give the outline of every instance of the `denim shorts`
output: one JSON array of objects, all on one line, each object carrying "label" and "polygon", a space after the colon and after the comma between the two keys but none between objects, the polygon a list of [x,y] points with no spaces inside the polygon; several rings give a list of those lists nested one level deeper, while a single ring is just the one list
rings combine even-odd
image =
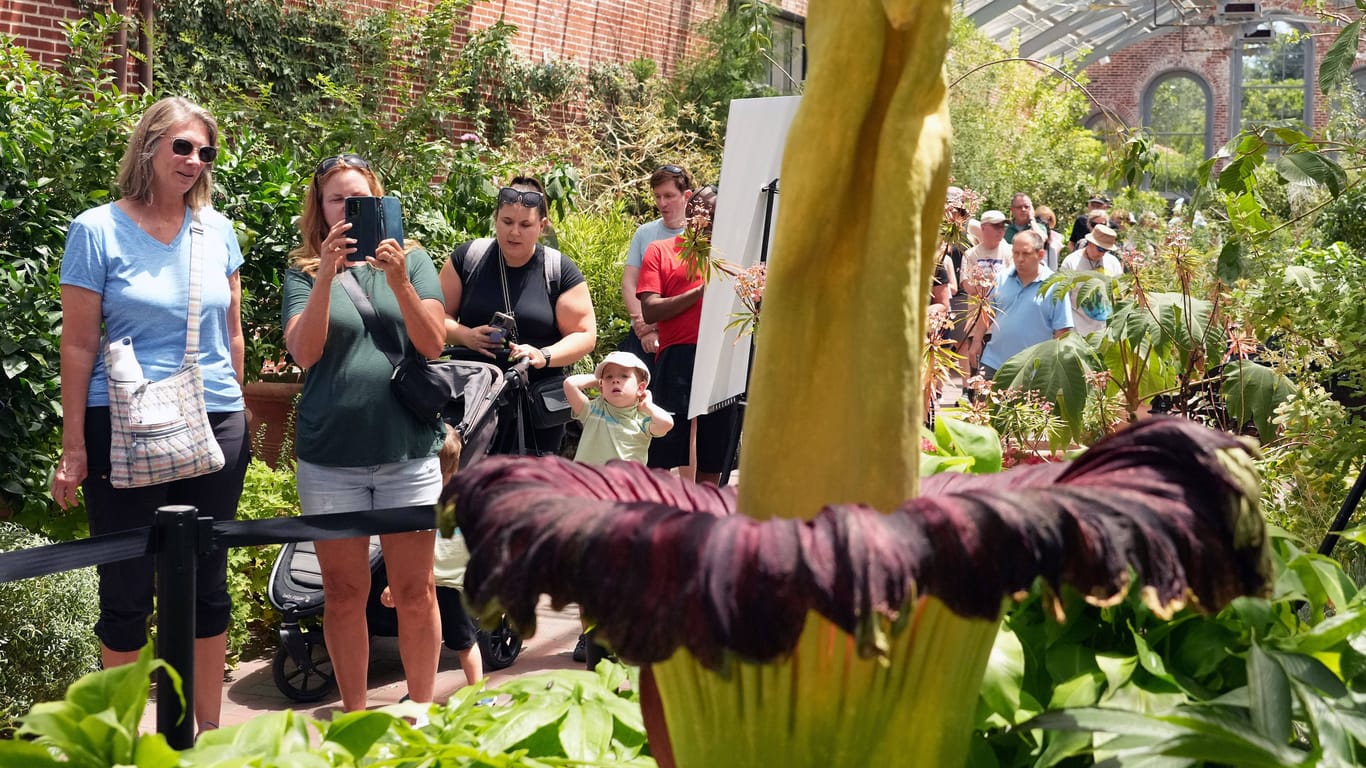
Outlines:
[{"label": "denim shorts", "polygon": [[433,504],[437,502],[443,486],[438,456],[422,458],[373,466],[353,467],[333,467],[314,464],[298,460],[296,479],[302,514],[307,515],[349,512]]}]

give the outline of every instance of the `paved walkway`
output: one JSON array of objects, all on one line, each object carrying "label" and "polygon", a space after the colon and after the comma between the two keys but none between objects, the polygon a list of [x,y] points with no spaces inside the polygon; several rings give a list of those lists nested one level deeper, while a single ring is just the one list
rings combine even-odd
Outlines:
[{"label": "paved walkway", "polygon": [[[225,685],[221,726],[237,725],[266,713],[292,709],[322,720],[328,719],[342,707],[338,694],[316,702],[297,703],[286,697],[274,684],[271,657],[244,662],[231,672]],[[547,670],[583,669],[585,665],[571,661],[571,654],[580,631],[577,606],[558,613],[551,609],[548,600],[543,600],[537,611],[537,631],[534,637],[524,639],[524,647],[514,664],[503,670],[487,674],[490,687],[511,679]],[[372,637],[371,642],[369,706],[373,709],[396,703],[406,692],[396,637]],[[455,691],[466,684],[456,654],[443,647],[435,690],[436,700],[443,702]],[[155,691],[141,722],[144,733],[156,731]]]}]

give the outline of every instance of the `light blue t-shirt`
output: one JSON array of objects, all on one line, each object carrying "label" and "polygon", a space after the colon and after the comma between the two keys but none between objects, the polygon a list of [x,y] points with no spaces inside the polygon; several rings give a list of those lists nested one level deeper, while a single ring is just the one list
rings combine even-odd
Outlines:
[{"label": "light blue t-shirt", "polygon": [[1004,362],[1025,349],[1054,337],[1054,332],[1074,327],[1070,303],[1065,295],[1055,302],[1056,288],[1041,293],[1042,283],[1054,273],[1041,263],[1037,279],[1024,286],[1013,266],[999,276],[991,301],[996,311],[990,339],[982,353],[981,364],[998,370]]},{"label": "light blue t-shirt", "polygon": [[636,231],[631,240],[627,255],[626,266],[641,268],[645,249],[649,244],[658,240],[672,239],[683,233],[684,227],[674,228],[665,227],[662,217],[640,226]]},{"label": "light blue t-shirt", "polygon": [[[107,340],[129,337],[145,379],[161,380],[179,368],[184,358],[187,330],[191,249],[191,211],[187,206],[181,230],[169,246],[154,239],[113,203],[82,212],[70,224],[61,269],[60,284],[87,289],[102,296],[102,319]],[[228,337],[227,315],[231,297],[228,278],[242,266],[243,258],[230,220],[206,207],[200,213],[204,227],[199,358],[204,380],[206,405],[208,412],[231,412],[245,409],[241,391],[232,366]],[[96,357],[87,399],[88,407],[109,405],[103,349]]]}]

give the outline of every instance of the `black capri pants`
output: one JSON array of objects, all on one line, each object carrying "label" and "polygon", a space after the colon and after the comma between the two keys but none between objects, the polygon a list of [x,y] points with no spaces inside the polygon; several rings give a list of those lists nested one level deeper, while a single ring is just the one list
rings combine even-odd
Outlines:
[{"label": "black capri pants", "polygon": [[[88,475],[82,485],[92,536],[153,525],[156,510],[163,505],[182,504],[198,507],[198,514],[223,522],[234,519],[250,457],[245,412],[209,413],[210,422],[225,459],[224,467],[215,473],[153,486],[119,489],[110,485],[110,412],[108,407],[87,408],[85,430]],[[152,555],[98,566],[100,612],[94,631],[104,645],[114,652],[136,652],[147,643],[147,621],[152,611],[155,567]],[[197,570],[196,619],[195,638],[213,637],[227,631],[231,609],[226,577],[227,551],[220,547],[199,558]]]}]

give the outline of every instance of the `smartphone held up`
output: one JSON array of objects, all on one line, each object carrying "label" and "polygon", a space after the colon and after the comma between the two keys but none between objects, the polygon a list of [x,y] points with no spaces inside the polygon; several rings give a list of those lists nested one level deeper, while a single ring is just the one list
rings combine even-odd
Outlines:
[{"label": "smartphone held up", "polygon": [[355,196],[344,200],[346,221],[352,225],[347,235],[355,241],[355,250],[346,257],[348,261],[363,262],[375,256],[377,246],[385,239],[395,239],[401,246],[404,240],[401,206],[397,197]]}]

